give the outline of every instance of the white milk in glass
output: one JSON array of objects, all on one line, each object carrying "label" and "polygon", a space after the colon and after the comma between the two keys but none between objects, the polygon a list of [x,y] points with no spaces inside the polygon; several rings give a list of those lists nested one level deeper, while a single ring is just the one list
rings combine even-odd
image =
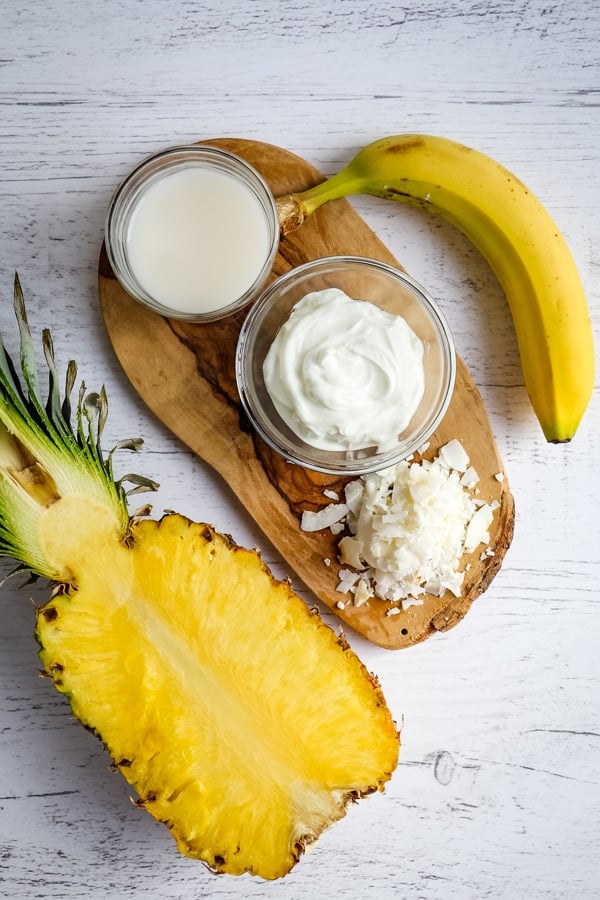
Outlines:
[{"label": "white milk in glass", "polygon": [[193,314],[213,312],[235,302],[253,285],[267,259],[271,247],[268,221],[261,203],[247,185],[227,173],[189,165],[163,175],[145,189],[132,210],[127,232],[127,255],[131,270],[146,293],[164,306],[179,312]]}]

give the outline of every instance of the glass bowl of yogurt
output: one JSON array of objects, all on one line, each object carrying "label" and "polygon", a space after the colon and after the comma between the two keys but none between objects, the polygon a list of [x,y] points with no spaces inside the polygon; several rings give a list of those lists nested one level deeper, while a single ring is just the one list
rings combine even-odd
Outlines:
[{"label": "glass bowl of yogurt", "polygon": [[105,244],[108,258],[116,278],[131,296],[155,312],[165,316],[195,322],[211,321],[229,315],[249,303],[262,289],[271,271],[279,243],[279,223],[276,205],[271,190],[257,171],[237,155],[213,145],[173,146],[142,161],[117,188],[110,203],[105,230]]},{"label": "glass bowl of yogurt", "polygon": [[338,256],[309,261],[275,280],[254,303],[241,328],[236,351],[236,380],[243,408],[257,434],[288,461],[322,473],[357,475],[382,470],[406,458],[423,446],[443,418],[453,394],[457,361],[451,332],[436,303],[422,286],[401,270],[386,263],[364,257]]}]

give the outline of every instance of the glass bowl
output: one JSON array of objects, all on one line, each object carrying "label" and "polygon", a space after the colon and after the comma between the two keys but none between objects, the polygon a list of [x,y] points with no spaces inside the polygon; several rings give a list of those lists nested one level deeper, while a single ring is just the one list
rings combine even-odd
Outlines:
[{"label": "glass bowl", "polygon": [[112,197],[106,221],[105,246],[114,274],[127,293],[153,311],[164,316],[195,322],[206,322],[227,316],[249,303],[261,290],[270,274],[279,244],[279,221],[274,197],[260,174],[241,158],[216,146],[198,144],[168,148],[144,160],[125,178]]},{"label": "glass bowl", "polygon": [[[408,457],[424,444],[443,418],[451,399],[455,383],[456,361],[453,339],[446,321],[428,292],[407,274],[386,263],[362,257],[339,256],[318,259],[299,266],[274,281],[255,302],[243,323],[236,349],[236,380],[243,407],[257,434],[288,461],[319,472],[344,475],[357,475],[382,470]],[[263,365],[273,340],[290,315],[293,307],[308,293],[336,287],[353,299],[367,301],[385,311],[403,318],[423,344],[424,388],[422,398],[407,427],[391,442],[349,450],[321,449],[306,442],[291,428],[277,411],[266,386]]]}]

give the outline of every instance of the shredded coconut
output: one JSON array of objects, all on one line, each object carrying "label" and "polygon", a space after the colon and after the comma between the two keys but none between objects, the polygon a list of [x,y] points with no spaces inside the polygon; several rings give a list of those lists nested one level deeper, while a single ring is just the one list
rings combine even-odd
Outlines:
[{"label": "shredded coconut", "polygon": [[[341,564],[352,568],[340,568],[337,591],[353,595],[355,605],[364,605],[374,596],[398,604],[397,610],[420,604],[425,593],[441,596],[447,591],[460,596],[465,573],[459,570],[462,556],[490,543],[489,530],[498,501],[488,504],[469,493],[478,480],[477,472],[469,466],[469,457],[459,441],[453,440],[441,448],[436,458],[418,463],[407,460],[385,470],[363,476],[345,485],[345,503],[335,503],[317,513],[305,514],[310,529],[331,527],[348,529],[338,546]],[[484,549],[483,557],[492,555],[493,551]]]}]

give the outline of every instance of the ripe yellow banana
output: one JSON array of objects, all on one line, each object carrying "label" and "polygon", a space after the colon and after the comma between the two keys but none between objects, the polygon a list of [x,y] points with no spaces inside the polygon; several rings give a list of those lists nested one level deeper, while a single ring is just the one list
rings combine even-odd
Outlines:
[{"label": "ripe yellow banana", "polygon": [[548,442],[567,442],[573,437],[588,404],[594,385],[594,345],[588,309],[579,274],[566,242],[546,209],[512,173],[484,154],[447,139],[417,133],[382,138],[364,147],[342,171],[307,191],[278,199],[282,235],[299,227],[305,217],[330,200],[354,194],[370,194],[428,208],[455,224],[473,243],[490,263],[506,295],[514,321],[525,384],[533,407]]}]

